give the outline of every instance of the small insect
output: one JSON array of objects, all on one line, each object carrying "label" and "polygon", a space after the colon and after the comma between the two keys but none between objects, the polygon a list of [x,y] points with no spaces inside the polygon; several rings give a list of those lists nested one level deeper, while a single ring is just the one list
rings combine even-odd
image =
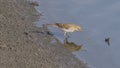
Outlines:
[{"label": "small insect", "polygon": [[106,37],[108,38],[105,38],[105,42],[109,45],[107,46],[110,46],[110,37]]}]

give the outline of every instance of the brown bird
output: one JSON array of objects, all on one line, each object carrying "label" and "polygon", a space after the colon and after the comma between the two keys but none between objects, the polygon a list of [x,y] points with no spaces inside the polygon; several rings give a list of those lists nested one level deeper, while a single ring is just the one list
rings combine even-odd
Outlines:
[{"label": "brown bird", "polygon": [[66,37],[68,32],[81,31],[82,31],[81,27],[77,25],[69,23],[56,23],[54,24],[46,24],[48,25],[56,27],[62,30],[63,32],[64,30],[64,36]]}]

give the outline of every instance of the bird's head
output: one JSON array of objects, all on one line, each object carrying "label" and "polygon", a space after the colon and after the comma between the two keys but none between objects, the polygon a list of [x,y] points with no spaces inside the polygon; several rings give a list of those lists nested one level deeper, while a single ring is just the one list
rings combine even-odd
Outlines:
[{"label": "bird's head", "polygon": [[77,26],[77,31],[82,31],[82,28],[79,26]]}]

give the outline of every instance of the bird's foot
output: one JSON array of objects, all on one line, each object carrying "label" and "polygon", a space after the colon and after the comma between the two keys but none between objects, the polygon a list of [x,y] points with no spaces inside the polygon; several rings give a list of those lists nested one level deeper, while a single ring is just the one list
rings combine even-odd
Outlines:
[{"label": "bird's foot", "polygon": [[69,37],[69,35],[65,35],[67,36],[63,36],[68,39]]}]

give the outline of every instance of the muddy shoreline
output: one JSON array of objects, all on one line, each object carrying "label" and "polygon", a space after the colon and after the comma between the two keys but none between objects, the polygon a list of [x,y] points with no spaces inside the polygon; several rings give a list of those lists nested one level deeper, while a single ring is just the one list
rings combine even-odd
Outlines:
[{"label": "muddy shoreline", "polygon": [[37,27],[32,23],[39,19],[39,17],[41,14],[36,11],[33,5],[30,5],[30,2],[29,2],[25,0],[0,0],[0,68],[87,68],[86,64],[85,64],[77,59],[72,53],[64,48],[63,44],[58,41],[54,36],[50,35],[47,34],[47,28],[43,27]]}]

